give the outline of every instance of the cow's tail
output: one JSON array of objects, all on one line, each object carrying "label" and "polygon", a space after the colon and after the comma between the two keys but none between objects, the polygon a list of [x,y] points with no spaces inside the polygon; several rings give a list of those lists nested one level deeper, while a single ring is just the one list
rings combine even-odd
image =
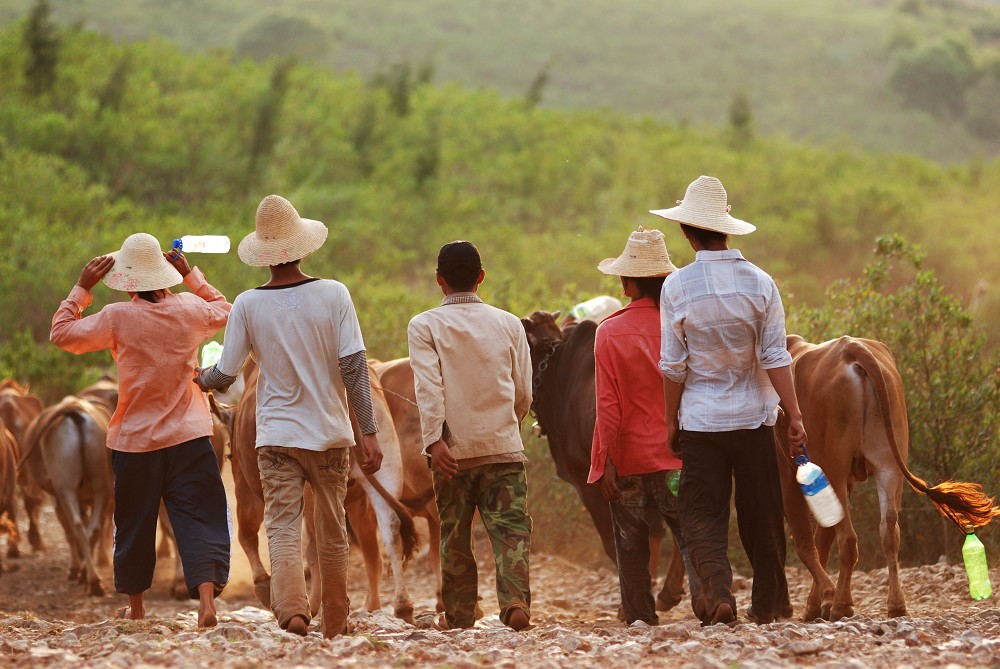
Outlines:
[{"label": "cow's tail", "polygon": [[390,506],[399,519],[400,525],[400,535],[404,562],[408,562],[415,554],[419,548],[420,542],[412,516],[407,507],[386,490],[374,476],[366,474],[366,479]]},{"label": "cow's tail", "polygon": [[981,484],[957,481],[947,481],[933,486],[910,471],[902,457],[891,419],[891,405],[883,367],[867,347],[858,341],[851,340],[848,350],[855,364],[862,369],[871,382],[883,419],[884,428],[895,462],[914,491],[927,495],[942,515],[956,524],[965,532],[988,524],[995,516],[1000,515],[1000,509],[995,504],[995,498],[985,495]]}]

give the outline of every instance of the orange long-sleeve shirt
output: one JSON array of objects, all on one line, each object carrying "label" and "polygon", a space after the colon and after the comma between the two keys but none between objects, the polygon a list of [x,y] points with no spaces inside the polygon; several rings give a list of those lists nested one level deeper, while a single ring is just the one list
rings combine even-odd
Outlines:
[{"label": "orange long-sleeve shirt", "polygon": [[183,280],[193,293],[168,293],[162,301],[153,304],[135,295],[131,301],[109,304],[96,314],[82,317],[82,313],[93,301],[92,293],[75,285],[53,317],[50,340],[61,348],[77,354],[110,349],[118,367],[119,401],[109,425],[107,446],[114,450],[133,452],[153,451],[212,434],[213,425],[206,397],[193,380],[200,344],[225,326],[232,306],[222,294],[208,283],[200,269],[194,268]]}]

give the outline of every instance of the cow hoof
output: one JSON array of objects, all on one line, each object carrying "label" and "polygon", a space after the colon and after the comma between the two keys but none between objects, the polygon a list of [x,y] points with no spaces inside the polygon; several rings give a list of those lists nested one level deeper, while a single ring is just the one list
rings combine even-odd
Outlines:
[{"label": "cow hoof", "polygon": [[270,588],[271,580],[270,576],[266,576],[254,580],[254,591],[257,598],[264,607],[270,609]]},{"label": "cow hoof", "polygon": [[189,595],[187,591],[186,586],[178,585],[174,585],[171,589],[171,593],[172,597],[176,600],[181,601],[189,599]]},{"label": "cow hoof", "polygon": [[105,593],[100,581],[92,581],[89,586],[89,594],[93,596],[103,596]]},{"label": "cow hoof", "polygon": [[888,611],[888,615],[890,618],[901,617],[907,616],[907,611],[905,606],[900,607],[890,607]]},{"label": "cow hoof", "polygon": [[821,619],[829,621],[831,618],[832,603],[824,603],[822,606],[818,616]]},{"label": "cow hoof", "polygon": [[672,595],[668,597],[662,597],[658,595],[656,599],[656,611],[661,612],[665,612],[670,610],[676,606],[681,602],[681,598]]},{"label": "cow hoof", "polygon": [[13,559],[18,559],[21,557],[21,553],[16,543],[10,543],[8,547],[7,557]]},{"label": "cow hoof", "polygon": [[76,569],[71,567],[68,572],[67,581],[76,581],[82,583],[87,582],[81,577],[83,576],[82,572]]},{"label": "cow hoof", "polygon": [[29,544],[34,552],[42,552],[46,550],[46,547],[37,529],[30,529],[28,534]]},{"label": "cow hoof", "polygon": [[852,617],[855,613],[852,605],[839,606],[833,606],[833,608],[828,619],[831,622],[835,622],[846,617]]},{"label": "cow hoof", "polygon": [[413,613],[413,608],[412,604],[407,604],[394,607],[394,615],[398,618],[412,625],[415,624]]}]

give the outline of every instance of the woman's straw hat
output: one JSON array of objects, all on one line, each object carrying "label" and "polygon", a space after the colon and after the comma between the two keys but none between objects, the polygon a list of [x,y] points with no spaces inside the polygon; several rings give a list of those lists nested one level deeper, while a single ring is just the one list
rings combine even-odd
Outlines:
[{"label": "woman's straw hat", "polygon": [[649,211],[657,216],[694,227],[726,234],[739,235],[751,233],[757,228],[753,225],[729,215],[730,206],[727,201],[727,194],[722,184],[716,177],[701,176],[688,186],[683,200],[678,200],[676,207]]},{"label": "woman's straw hat", "polygon": [[167,261],[156,238],[146,233],[136,233],[126,238],[120,250],[109,254],[116,262],[101,280],[112,289],[129,292],[138,292],[165,289],[181,283],[183,279],[179,272]]},{"label": "woman's straw hat", "polygon": [[299,260],[322,246],[328,236],[328,229],[321,221],[301,218],[293,205],[283,197],[276,195],[269,195],[262,200],[256,212],[255,231],[247,235],[238,245],[238,255],[243,262],[251,266],[272,266]]},{"label": "woman's straw hat", "polygon": [[618,258],[608,258],[599,263],[598,269],[605,274],[628,277],[665,277],[677,269],[670,261],[663,234],[658,230],[646,230],[640,226],[637,230],[631,233],[623,252]]}]

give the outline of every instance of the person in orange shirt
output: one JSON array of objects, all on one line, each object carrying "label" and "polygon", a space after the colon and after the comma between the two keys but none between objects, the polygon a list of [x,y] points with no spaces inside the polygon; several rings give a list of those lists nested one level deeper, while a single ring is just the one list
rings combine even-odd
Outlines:
[{"label": "person in orange shirt", "polygon": [[[151,586],[156,557],[155,543],[159,505],[164,501],[175,535],[190,598],[199,599],[198,626],[211,627],[218,621],[214,601],[228,581],[230,557],[229,509],[212,442],[213,424],[207,400],[193,380],[200,344],[225,326],[232,306],[177,249],[163,254],[155,237],[139,232],[127,238],[119,251],[95,258],[85,265],[77,282],[54,316],[49,339],[62,348],[76,354],[110,349],[118,366],[119,400],[108,427],[108,441],[115,478],[114,574],[116,590],[129,596],[129,606],[118,609],[118,617],[144,619],[143,593]],[[91,290],[100,280],[113,289],[128,292],[130,301],[109,304],[96,314],[82,317],[83,312],[93,301]],[[169,288],[183,282],[193,293],[172,293]]]},{"label": "person in orange shirt", "polygon": [[[631,302],[605,319],[597,327],[595,342],[596,417],[589,483],[598,485],[611,510],[624,618],[627,625],[639,620],[651,625],[659,624],[651,589],[650,538],[656,534],[661,516],[678,540],[689,575],[693,575],[680,531],[676,495],[670,488],[669,479],[681,469],[681,461],[669,452],[662,379],[658,364],[660,350],[659,295],[665,277],[677,269],[670,261],[661,231],[640,229],[631,233],[624,251],[618,258],[609,258],[598,264],[599,271],[620,277],[623,292]],[[693,600],[698,594],[698,579],[689,577]]]}]

